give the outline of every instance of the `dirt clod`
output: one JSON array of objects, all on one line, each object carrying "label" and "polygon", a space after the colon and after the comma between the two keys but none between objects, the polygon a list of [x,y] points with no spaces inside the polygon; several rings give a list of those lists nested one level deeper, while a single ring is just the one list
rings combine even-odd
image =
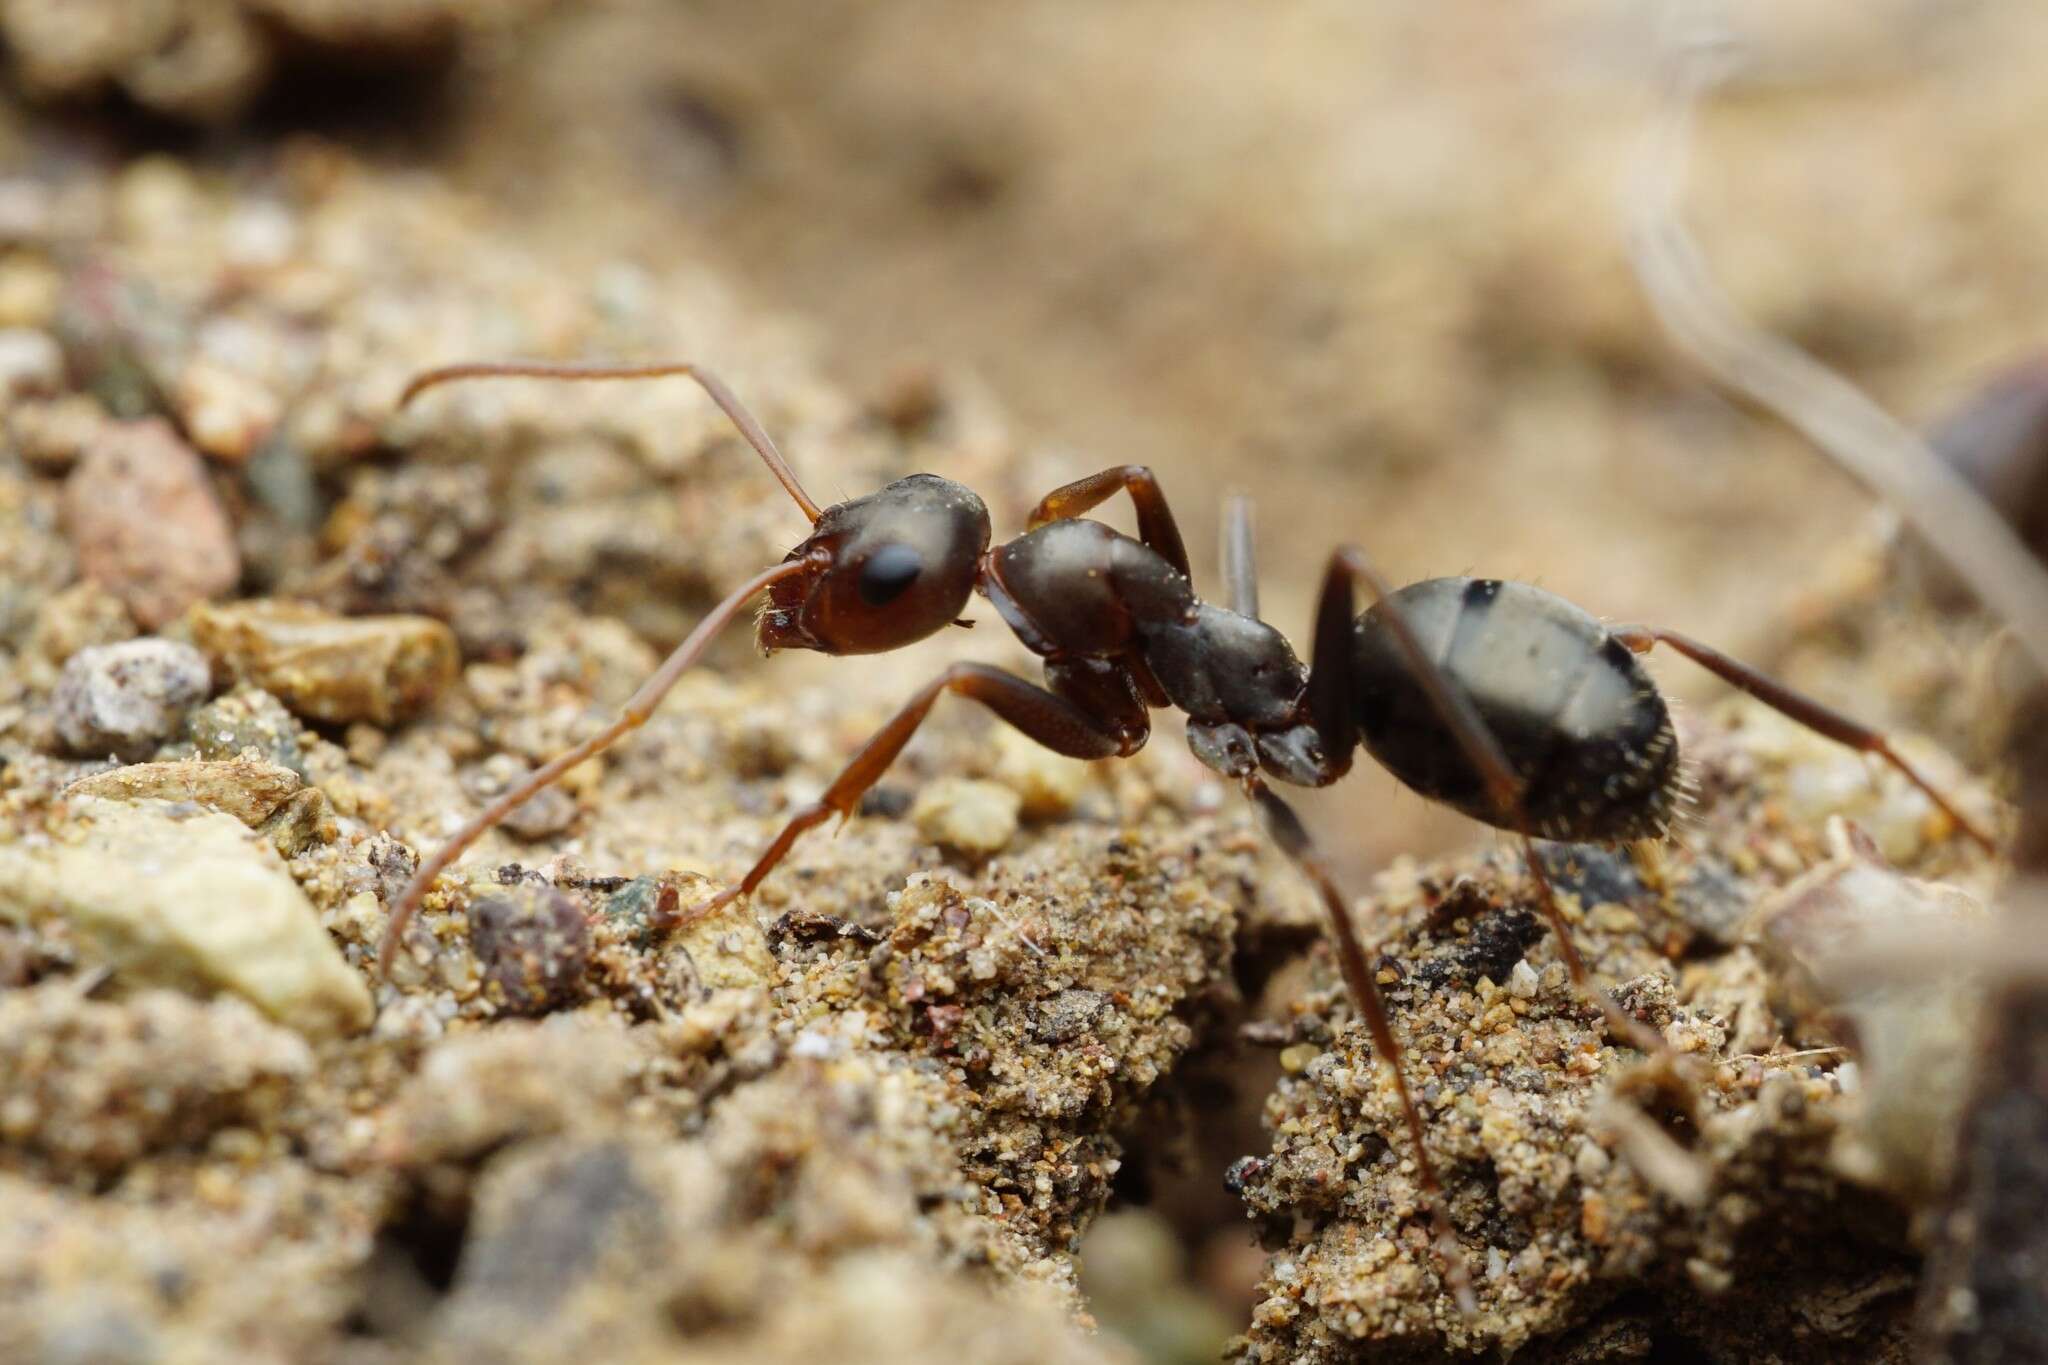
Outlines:
[{"label": "dirt clod", "polygon": [[[1568,871],[1563,849],[1544,861],[1564,892],[1587,968],[1625,1012],[1661,1034],[1671,1054],[1647,1058],[1615,1040],[1597,1008],[1571,986],[1555,940],[1541,927],[1526,872],[1501,858],[1387,878],[1361,921],[1389,924],[1384,951],[1402,970],[1381,973],[1480,1310],[1469,1318],[1456,1311],[1426,1235],[1421,1193],[1391,1083],[1350,1013],[1325,949],[1315,953],[1316,982],[1290,1009],[1323,1036],[1282,1051],[1283,1074],[1264,1109],[1272,1147],[1233,1166],[1230,1182],[1274,1250],[1248,1332],[1231,1349],[1240,1363],[1440,1359],[1598,1361],[1619,1332],[1650,1355],[1681,1348],[1700,1360],[1907,1361],[1910,1261],[1902,1249],[1911,1203],[1895,1201],[1899,1168],[1873,1161],[1869,1150],[1895,1151],[1904,1109],[1924,1120],[1929,1098],[1872,1095],[1819,1015],[1777,1009],[1758,950],[1746,943],[1679,969],[1662,948],[1698,877],[1753,907],[1785,894],[1786,921],[1846,953],[1903,899],[1945,905],[1968,897],[1884,870],[1868,836],[1852,858],[1823,833],[1779,830],[1773,782],[1837,793],[1842,810],[1881,813],[1908,799],[1900,782],[1849,784],[1854,757],[1800,742],[1797,761],[1759,780],[1786,737],[1745,702],[1689,722],[1683,738],[1707,794],[1683,841],[1662,849],[1656,886],[1596,853]],[[1901,1037],[1930,1014],[1918,996],[1884,992],[1832,1003],[1882,1019],[1886,1046],[1872,1058],[1898,1064]],[[1926,869],[1969,880],[1993,867],[1953,838],[1909,844]],[[1802,1324],[1798,1349],[1784,1345],[1788,1320]]]}]

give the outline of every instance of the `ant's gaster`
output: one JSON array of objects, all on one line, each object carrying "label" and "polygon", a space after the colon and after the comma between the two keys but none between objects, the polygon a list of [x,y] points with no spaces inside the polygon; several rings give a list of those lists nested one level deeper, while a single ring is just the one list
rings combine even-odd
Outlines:
[{"label": "ant's gaster", "polygon": [[[852,814],[944,692],[969,697],[1048,749],[1083,760],[1132,755],[1148,740],[1152,708],[1183,710],[1191,749],[1203,763],[1242,786],[1278,846],[1311,878],[1326,906],[1335,952],[1350,998],[1394,1084],[1449,1286],[1468,1310],[1475,1301],[1385,1006],[1336,879],[1294,811],[1267,783],[1325,787],[1346,774],[1359,743],[1416,792],[1518,836],[1572,982],[1603,1009],[1611,1030],[1639,1049],[1660,1050],[1661,1040],[1591,983],[1530,838],[1609,842],[1663,834],[1682,785],[1670,712],[1637,656],[1662,642],[1816,732],[1887,761],[1987,850],[1992,842],[1881,736],[1688,637],[1649,627],[1609,628],[1567,601],[1531,585],[1447,577],[1392,591],[1356,547],[1331,555],[1315,615],[1312,663],[1304,667],[1281,632],[1257,619],[1248,503],[1234,499],[1224,534],[1229,609],[1196,597],[1179,529],[1151,470],[1117,466],[1053,491],[1034,509],[1026,534],[994,546],[986,505],[965,486],[928,474],[911,475],[864,497],[820,510],[763,430],[716,376],[689,364],[586,368],[543,364],[468,364],[428,371],[410,382],[400,405],[442,382],[474,378],[614,379],[689,376],[726,412],[813,525],[782,563],[755,575],[720,603],[632,697],[612,724],[503,793],[423,864],[394,905],[378,959],[386,972],[429,885],[474,841],[532,795],[645,721],[667,691],[758,592],[768,593],[757,631],[764,650],[803,648],[836,655],[894,650],[950,625],[977,590],[1044,665],[1044,686],[986,664],[956,663],[924,686],[877,732],[815,802],[795,812],[742,879],[672,922],[695,922],[753,891],[809,827]],[[1136,540],[1083,515],[1119,492],[1135,503]],[[1353,596],[1361,585],[1374,600],[1360,615]]]}]

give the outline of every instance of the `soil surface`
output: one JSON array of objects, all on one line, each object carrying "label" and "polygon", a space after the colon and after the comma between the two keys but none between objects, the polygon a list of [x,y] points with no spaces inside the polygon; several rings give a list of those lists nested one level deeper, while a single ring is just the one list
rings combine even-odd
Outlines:
[{"label": "soil surface", "polygon": [[[2001,873],[1903,781],[1667,665],[1698,805],[1665,845],[1545,851],[1588,968],[1670,1052],[1629,1049],[1569,980],[1518,852],[1361,769],[1318,815],[1377,957],[1479,1307],[1457,1311],[1389,1081],[1344,997],[1309,892],[1165,723],[1144,755],[1092,766],[1055,758],[949,701],[838,835],[817,831],[734,913],[674,932],[665,917],[729,882],[919,683],[962,656],[1033,668],[994,615],[886,657],[752,659],[744,619],[644,728],[524,806],[436,885],[386,981],[373,965],[393,897],[437,841],[534,766],[596,731],[725,590],[783,555],[805,522],[715,407],[689,386],[452,386],[397,410],[408,377],[452,359],[687,357],[714,365],[826,503],[929,469],[979,490],[1005,535],[1048,487],[1127,459],[1157,467],[1209,585],[1216,506],[1233,487],[1259,496],[1267,615],[1295,633],[1331,545],[1360,539],[1397,579],[1479,570],[1537,579],[1605,615],[1666,622],[1760,659],[1879,724],[1987,825],[2010,823],[1981,767],[1997,752],[2006,663],[1850,486],[1766,418],[1720,401],[1662,341],[1625,266],[1619,194],[1648,98],[1649,32],[1613,6],[1394,12],[1056,0],[936,13],[899,3],[667,5],[168,3],[128,21],[0,4],[0,1357],[29,1361],[772,1360],[1901,1360],[1975,1022],[1952,981],[1894,992],[1832,967],[1877,918],[1979,919]],[[1743,305],[1918,420],[2038,336],[2048,210],[2028,161],[2047,115],[2039,27],[1987,8],[1941,18],[1906,5],[1732,10],[1754,60],[1703,131],[1697,225]]]}]

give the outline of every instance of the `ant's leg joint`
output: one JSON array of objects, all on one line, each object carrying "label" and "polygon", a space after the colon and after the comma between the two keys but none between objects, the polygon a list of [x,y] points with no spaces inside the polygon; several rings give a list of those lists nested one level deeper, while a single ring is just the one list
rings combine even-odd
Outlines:
[{"label": "ant's leg joint", "polygon": [[1657,642],[1656,632],[1639,626],[1611,627],[1608,634],[1631,652],[1637,654],[1647,654],[1652,650]]}]

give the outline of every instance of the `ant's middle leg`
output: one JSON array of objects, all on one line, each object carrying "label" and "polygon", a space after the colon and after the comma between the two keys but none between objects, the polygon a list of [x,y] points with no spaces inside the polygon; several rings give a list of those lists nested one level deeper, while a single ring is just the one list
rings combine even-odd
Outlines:
[{"label": "ant's middle leg", "polygon": [[[1538,905],[1551,929],[1572,982],[1581,995],[1599,1006],[1612,1032],[1632,1046],[1649,1053],[1662,1053],[1665,1045],[1657,1033],[1622,1009],[1609,993],[1594,984],[1574,941],[1544,865],[1536,853],[1523,795],[1525,785],[1475,706],[1427,653],[1403,613],[1389,605],[1385,616],[1415,678],[1486,787],[1500,824],[1518,835],[1537,891]],[[1326,754],[1348,754],[1358,739],[1353,696],[1356,685],[1353,670],[1354,584],[1362,584],[1385,606],[1392,590],[1359,548],[1345,545],[1332,554],[1318,601],[1308,699],[1312,720]]]},{"label": "ant's middle leg", "polygon": [[1242,778],[1247,796],[1252,800],[1275,844],[1310,878],[1326,906],[1340,968],[1353,1004],[1367,1026],[1375,1051],[1392,1078],[1431,1219],[1433,1238],[1446,1267],[1446,1279],[1463,1312],[1471,1314],[1477,1306],[1461,1247],[1445,1207],[1443,1189],[1427,1149],[1424,1123],[1401,1066],[1403,1051],[1393,1033],[1385,1002],[1352,922],[1350,908],[1326,862],[1294,810],[1254,775]]},{"label": "ant's middle leg", "polygon": [[715,914],[738,899],[751,894],[784,857],[801,834],[833,817],[850,818],[860,801],[900,753],[941,695],[949,691],[979,702],[1029,738],[1058,754],[1081,759],[1108,758],[1134,752],[1146,737],[1101,719],[1064,697],[988,664],[955,664],[923,688],[876,733],[816,801],[796,811],[742,879],[703,904],[681,914],[673,923],[688,924]]},{"label": "ant's middle leg", "polygon": [[1136,509],[1140,541],[1159,555],[1184,577],[1192,579],[1189,561],[1177,524],[1152,470],[1148,466],[1128,465],[1110,468],[1055,489],[1042,500],[1029,516],[1028,529],[1035,530],[1053,521],[1079,517],[1121,491],[1128,492]]},{"label": "ant's middle leg", "polygon": [[1863,753],[1878,756],[1927,796],[1959,829],[1989,853],[1997,853],[1995,841],[1966,815],[1935,785],[1893,749],[1885,735],[1867,727],[1707,645],[1671,631],[1641,626],[1614,627],[1611,634],[1636,654],[1648,653],[1657,643],[1666,644],[1745,693],[1814,732]]}]

